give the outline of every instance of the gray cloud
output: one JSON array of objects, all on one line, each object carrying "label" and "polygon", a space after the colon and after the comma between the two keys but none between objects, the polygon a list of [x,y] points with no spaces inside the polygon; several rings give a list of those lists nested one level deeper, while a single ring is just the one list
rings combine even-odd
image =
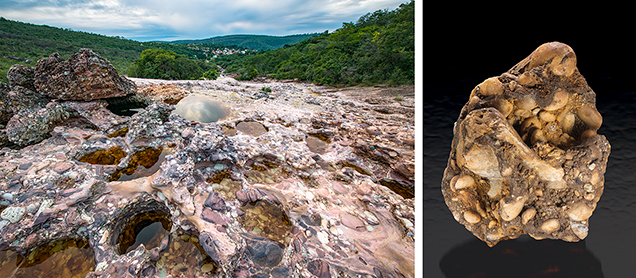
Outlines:
[{"label": "gray cloud", "polygon": [[340,27],[343,22],[355,21],[363,14],[380,9],[394,9],[407,0],[372,0],[364,1],[342,0],[235,0],[228,1],[186,0],[175,1],[171,0],[41,0],[28,1],[2,0],[0,4],[0,16],[10,19],[65,28],[69,28],[112,36],[121,36],[142,41],[157,40],[196,39],[231,34],[255,34],[278,35],[331,31]]}]

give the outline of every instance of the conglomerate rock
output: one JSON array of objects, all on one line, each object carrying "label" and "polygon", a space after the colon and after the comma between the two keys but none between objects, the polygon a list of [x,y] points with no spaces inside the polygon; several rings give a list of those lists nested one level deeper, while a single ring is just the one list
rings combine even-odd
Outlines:
[{"label": "conglomerate rock", "polygon": [[[16,112],[6,131],[15,142],[27,142],[26,147],[3,148],[0,152],[0,268],[18,261],[4,258],[3,252],[8,250],[31,260],[39,249],[61,240],[79,240],[95,254],[87,277],[265,277],[414,277],[414,87],[369,87],[336,89],[309,84],[276,82],[252,83],[222,77],[213,81],[167,81],[132,79],[145,92],[134,97],[150,104],[130,116],[114,115],[105,100],[81,101],[52,101],[34,110]],[[215,123],[189,121],[174,113],[174,100],[191,93],[206,96],[226,106],[230,116]],[[168,234],[155,245],[122,246],[132,239],[149,221],[158,221]],[[62,61],[54,56],[40,63],[42,69],[57,68]],[[28,123],[45,131],[42,141],[32,140]],[[271,89],[267,98],[254,98],[264,86]]]},{"label": "conglomerate rock", "polygon": [[64,100],[82,100],[86,101],[98,99],[123,96],[135,92],[134,83],[117,73],[114,67],[105,59],[99,56],[90,49],[82,48],[79,52],[74,54],[65,62],[58,53],[54,53],[48,58],[39,59],[34,75],[34,86],[39,93],[49,98]]},{"label": "conglomerate rock", "polygon": [[570,46],[557,42],[542,44],[530,55],[501,76],[489,78],[474,88],[455,125],[451,152],[442,182],[442,190],[446,203],[457,221],[490,246],[502,240],[513,239],[525,233],[536,239],[551,238],[574,242],[585,238],[589,230],[589,220],[603,192],[605,171],[611,146],[605,137],[596,133],[602,123],[602,118],[595,106],[595,94],[576,67],[576,57]]}]

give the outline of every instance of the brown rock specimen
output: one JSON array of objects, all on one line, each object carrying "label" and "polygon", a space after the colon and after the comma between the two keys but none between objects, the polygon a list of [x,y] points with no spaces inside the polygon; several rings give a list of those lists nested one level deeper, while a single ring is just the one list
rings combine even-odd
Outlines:
[{"label": "brown rock specimen", "polygon": [[527,234],[536,239],[551,238],[574,242],[584,238],[588,235],[589,220],[604,189],[604,175],[611,146],[606,138],[596,132],[602,124],[602,117],[595,107],[595,94],[576,67],[576,57],[570,46],[557,42],[542,44],[530,55],[501,76],[489,78],[477,86],[471,93],[469,101],[463,108],[455,125],[451,152],[442,182],[442,191],[447,205],[456,219],[481,240],[492,246],[503,240],[516,238],[523,234]]},{"label": "brown rock specimen", "polygon": [[136,86],[131,81],[124,77],[119,76],[113,66],[105,59],[99,56],[90,49],[82,48],[79,52],[74,54],[65,62],[58,53],[53,53],[47,58],[40,59],[35,70],[34,86],[38,92],[49,98],[65,100],[84,100],[86,101],[98,99],[123,96],[134,92]]}]

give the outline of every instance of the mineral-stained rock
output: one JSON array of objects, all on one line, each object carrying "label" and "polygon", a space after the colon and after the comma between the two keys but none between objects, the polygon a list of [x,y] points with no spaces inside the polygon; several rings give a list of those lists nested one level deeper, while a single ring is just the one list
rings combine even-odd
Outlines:
[{"label": "mineral-stained rock", "polygon": [[[7,127],[0,132],[0,142],[12,140],[17,144],[0,150],[0,220],[0,270],[15,267],[15,261],[1,259],[7,249],[27,258],[34,248],[69,238],[86,240],[93,251],[95,265],[86,277],[277,277],[414,277],[414,117],[414,91],[412,86],[337,89],[310,84],[270,81],[266,83],[240,82],[225,76],[213,81],[175,81],[132,79],[141,88],[155,88],[127,97],[145,104],[129,115],[111,114],[112,100],[65,100],[20,86],[0,85],[1,99],[8,108]],[[172,111],[179,98],[194,94],[205,95],[231,109],[229,116],[214,123],[190,122]],[[47,72],[70,69],[72,64],[53,55],[40,61],[38,69]],[[168,235],[127,249],[150,228],[157,227],[158,220]],[[150,150],[160,152],[152,164],[138,159]],[[118,180],[117,176],[133,167],[145,173]],[[568,212],[574,217],[585,218],[589,211],[582,206]],[[252,98],[265,86],[272,89],[269,98]],[[312,148],[309,136],[325,143],[319,150]],[[246,122],[259,128],[257,133],[244,128]],[[68,86],[49,79],[50,88]],[[405,98],[398,103],[394,100],[396,93]],[[587,232],[584,227],[578,227],[579,234]]]},{"label": "mineral-stained rock", "polygon": [[135,85],[131,81],[124,77],[118,75],[114,67],[105,59],[99,56],[90,49],[82,48],[79,52],[74,54],[65,62],[57,53],[52,54],[49,58],[40,59],[35,70],[35,77],[34,86],[38,92],[50,98],[65,100],[92,100],[104,98],[117,97],[133,93],[135,89]]},{"label": "mineral-stained rock", "polygon": [[22,65],[13,65],[7,73],[7,77],[11,86],[22,86],[34,91],[36,90],[34,86],[34,80],[35,68]]},{"label": "mineral-stained rock", "polygon": [[576,56],[570,46],[557,42],[542,44],[530,55],[501,76],[489,78],[480,84],[472,91],[468,102],[463,108],[455,125],[451,152],[442,182],[442,190],[446,203],[457,221],[490,246],[502,240],[513,239],[525,233],[536,239],[548,238],[569,241],[578,241],[586,237],[589,229],[589,220],[604,189],[604,175],[611,146],[603,135],[596,134],[602,123],[602,118],[595,106],[595,94],[576,67]]}]

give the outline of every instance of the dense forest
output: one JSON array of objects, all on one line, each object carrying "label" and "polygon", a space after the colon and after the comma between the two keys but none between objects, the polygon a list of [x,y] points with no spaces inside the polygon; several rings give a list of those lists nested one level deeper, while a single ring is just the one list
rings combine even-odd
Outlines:
[{"label": "dense forest", "polygon": [[[414,83],[414,2],[410,1],[393,10],[380,10],[366,14],[355,22],[343,23],[342,27],[331,33],[307,34],[287,37],[295,40],[310,37],[292,45],[288,44],[281,48],[264,51],[250,51],[244,46],[232,46],[229,52],[226,45],[210,44],[214,38],[198,41],[203,43],[190,44],[150,42],[140,42],[126,39],[64,29],[18,22],[0,18],[0,81],[7,82],[6,72],[14,64],[35,66],[38,59],[48,56],[56,51],[65,59],[82,48],[89,48],[110,61],[120,74],[128,74],[128,76],[167,79],[196,79],[203,78],[214,79],[218,76],[217,65],[225,69],[225,73],[238,73],[238,80],[250,80],[262,74],[278,79],[295,79],[331,85],[370,85],[383,83],[389,85],[410,84]],[[226,37],[234,39],[237,44],[246,45],[260,39],[257,44],[272,45],[271,36],[238,35]]]},{"label": "dense forest", "polygon": [[278,79],[297,79],[326,84],[368,85],[382,83],[391,85],[412,84],[414,80],[414,2],[410,1],[391,11],[379,10],[360,17],[357,22],[343,23],[342,27],[331,33],[326,32],[293,45],[274,50],[242,55],[223,56],[212,60],[228,72],[240,73],[239,79],[249,79],[257,73],[266,74]]},{"label": "dense forest", "polygon": [[206,39],[194,40],[183,40],[173,41],[170,43],[187,44],[206,44],[229,45],[242,47],[250,49],[261,50],[271,50],[280,48],[286,45],[292,45],[300,42],[317,34],[318,33],[312,34],[302,34],[283,36],[252,35],[231,35],[214,37]]}]

